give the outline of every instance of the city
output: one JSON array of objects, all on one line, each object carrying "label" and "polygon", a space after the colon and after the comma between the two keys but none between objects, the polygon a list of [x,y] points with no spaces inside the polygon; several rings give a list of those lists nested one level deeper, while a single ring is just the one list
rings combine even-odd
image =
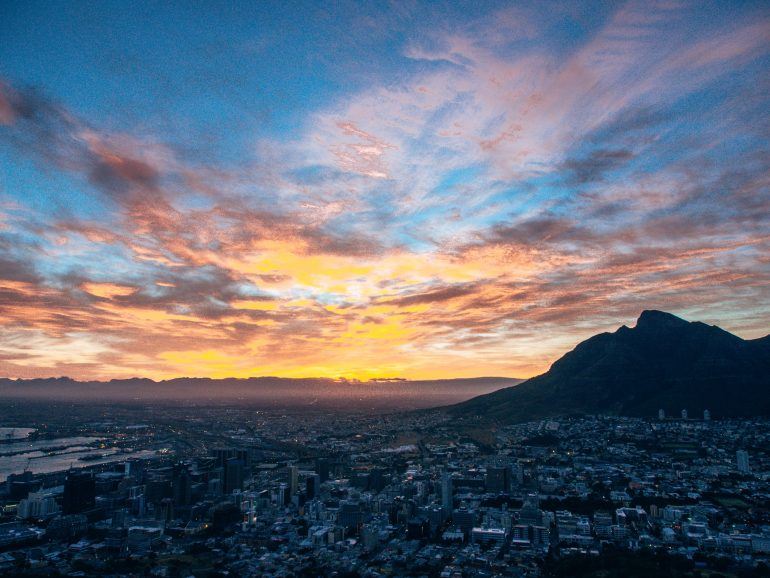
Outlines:
[{"label": "city", "polygon": [[770,0],[0,0],[0,578],[770,578]]},{"label": "city", "polygon": [[[35,427],[30,439],[41,440],[67,436],[92,437],[97,448],[123,447],[152,454],[95,465],[80,460],[66,470],[42,474],[26,471],[8,475],[1,489],[0,570],[7,575],[298,576],[579,576],[616,562],[629,575],[665,575],[665,569],[677,568],[683,575],[766,576],[770,557],[770,419],[730,420],[706,415],[639,418],[591,416],[560,418],[482,429],[472,420],[458,420],[441,411],[365,414],[268,412],[244,408],[72,408],[84,425],[74,427],[69,419],[34,424],[34,408],[14,407],[15,420]],[[3,456],[24,445],[24,440],[5,440]]]}]

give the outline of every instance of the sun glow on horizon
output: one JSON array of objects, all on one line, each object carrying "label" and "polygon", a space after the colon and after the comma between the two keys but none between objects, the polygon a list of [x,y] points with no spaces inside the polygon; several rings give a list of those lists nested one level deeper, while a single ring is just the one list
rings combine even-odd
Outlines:
[{"label": "sun glow on horizon", "polygon": [[539,12],[521,4],[412,3],[395,12],[370,4],[324,7],[272,2],[239,5],[237,20],[226,10],[165,4],[151,10],[108,10],[101,4],[19,5],[0,19],[0,378],[63,375],[84,379],[254,376],[429,379],[486,375],[529,377],[540,373],[582,339],[633,321],[642,309],[660,309],[714,323],[748,338],[764,336],[770,319],[770,156],[767,152],[770,53],[770,11],[762,2],[684,2],[668,5],[632,1],[621,5],[576,2]]}]

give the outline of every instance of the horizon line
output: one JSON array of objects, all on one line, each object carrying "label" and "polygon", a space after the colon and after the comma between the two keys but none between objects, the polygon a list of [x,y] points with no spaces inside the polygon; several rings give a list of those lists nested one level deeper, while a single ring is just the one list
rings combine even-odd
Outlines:
[{"label": "horizon line", "polygon": [[535,376],[523,377],[485,375],[470,377],[436,378],[426,378],[414,379],[398,377],[389,377],[362,379],[342,377],[323,377],[319,376],[299,377],[284,377],[272,375],[266,375],[241,377],[182,376],[160,379],[136,376],[122,378],[98,379],[78,379],[65,375],[61,376],[35,377],[28,378],[20,377],[0,377],[0,381],[14,381],[18,382],[41,381],[69,381],[79,383],[105,383],[136,380],[149,381],[156,383],[161,383],[178,380],[209,380],[214,381],[235,380],[244,381],[262,379],[272,379],[297,381],[308,380],[316,380],[342,382],[363,383],[441,381],[477,380],[484,379],[526,380]]}]

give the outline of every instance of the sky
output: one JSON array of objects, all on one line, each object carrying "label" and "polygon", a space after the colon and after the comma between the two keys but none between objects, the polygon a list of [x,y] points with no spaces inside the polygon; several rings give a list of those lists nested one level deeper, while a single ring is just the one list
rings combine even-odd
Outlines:
[{"label": "sky", "polygon": [[747,339],[764,336],[770,324],[770,6],[766,2],[404,2],[0,2],[0,377],[69,376],[80,379],[257,376],[373,378],[524,377],[539,374],[583,338],[633,323],[643,309],[659,309],[720,326]]}]

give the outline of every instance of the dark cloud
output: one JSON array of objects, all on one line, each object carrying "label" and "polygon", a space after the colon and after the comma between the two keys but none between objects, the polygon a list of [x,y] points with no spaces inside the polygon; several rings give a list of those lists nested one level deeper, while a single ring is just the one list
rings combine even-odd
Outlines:
[{"label": "dark cloud", "polygon": [[586,227],[578,224],[573,219],[552,215],[545,214],[512,225],[498,224],[480,235],[482,244],[507,245],[513,245],[533,248],[564,243],[589,242],[596,238],[596,234]]},{"label": "dark cloud", "polygon": [[381,304],[401,306],[399,307],[422,304],[439,303],[466,296],[475,292],[476,288],[475,284],[465,284],[448,286],[420,293],[408,295],[392,299],[381,300]]},{"label": "dark cloud", "polygon": [[563,163],[561,168],[571,174],[567,181],[567,185],[582,185],[603,181],[606,174],[623,167],[635,157],[635,153],[627,149],[598,149],[590,152],[587,156],[569,159]]},{"label": "dark cloud", "polygon": [[[36,283],[41,279],[30,262],[26,260],[22,261],[0,254],[0,280],[11,281],[16,281]],[[0,244],[0,250],[2,250],[2,244]]]},{"label": "dark cloud", "polygon": [[8,119],[4,131],[6,135],[16,146],[33,153],[35,158],[54,164],[57,168],[82,175],[99,189],[110,196],[145,193],[149,190],[157,190],[161,176],[161,170],[138,157],[142,152],[141,144],[133,142],[116,142],[102,134],[44,95],[39,89],[28,87],[17,89],[0,82],[0,99],[4,100]]}]

